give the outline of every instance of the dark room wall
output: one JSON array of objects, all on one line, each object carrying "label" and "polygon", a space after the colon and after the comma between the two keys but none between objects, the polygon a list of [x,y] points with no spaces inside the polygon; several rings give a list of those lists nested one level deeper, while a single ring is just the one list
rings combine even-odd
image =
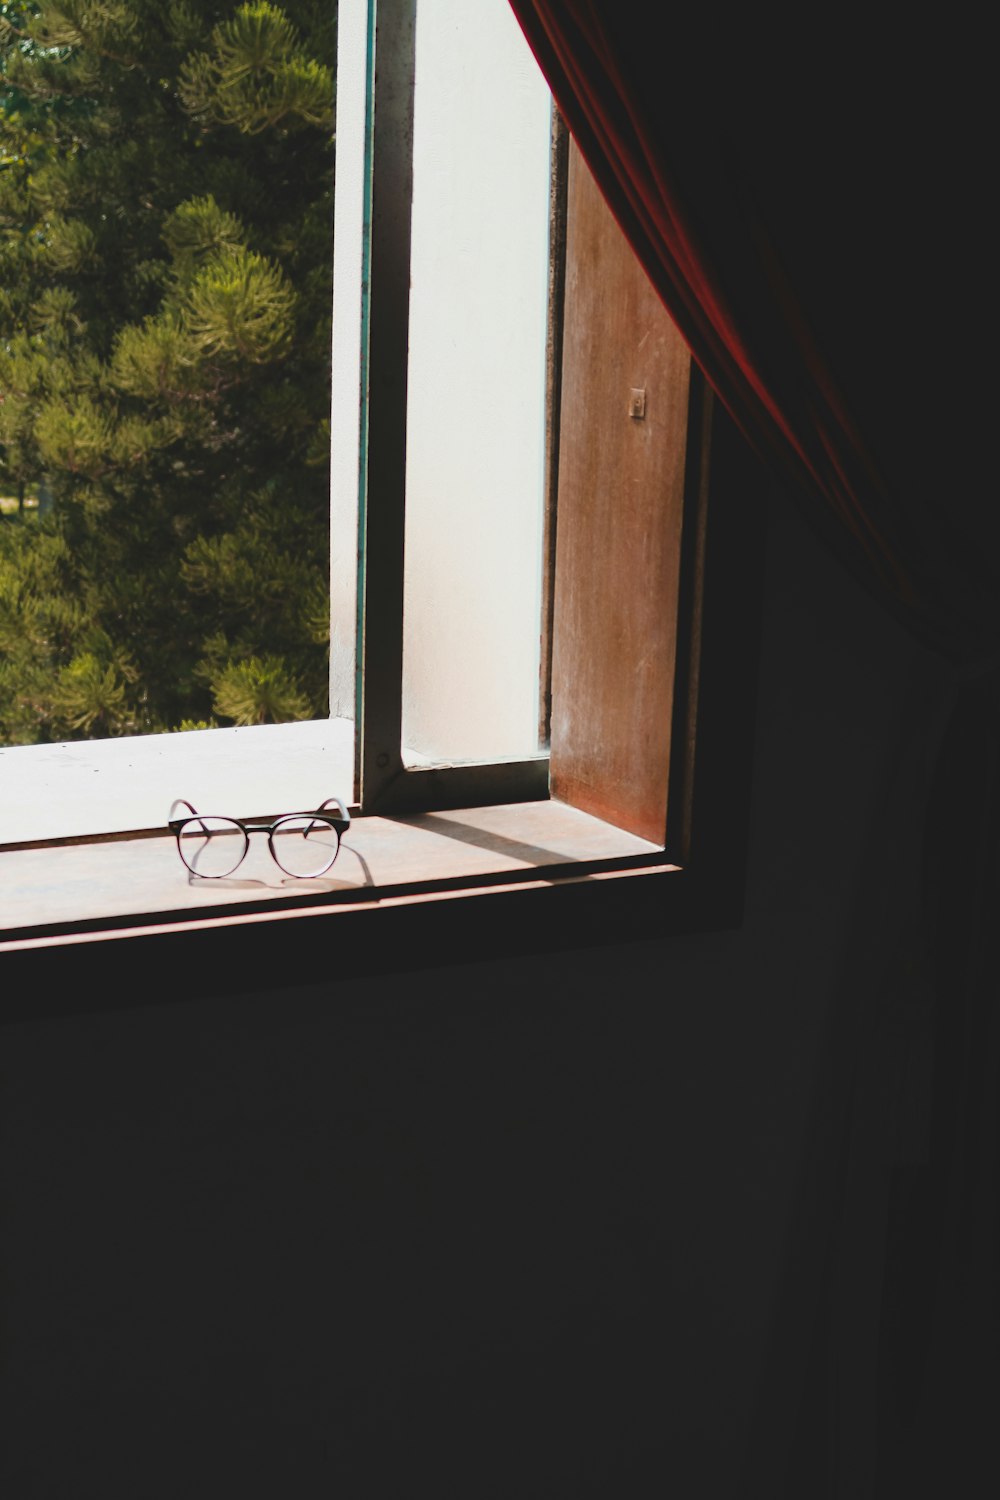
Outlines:
[{"label": "dark room wall", "polygon": [[519,1500],[579,1500],[675,1494],[688,1500],[770,1492],[815,1362],[812,1312],[823,1305],[825,1222],[836,1186],[836,1138],[877,973],[894,961],[911,881],[919,787],[940,709],[935,671],[777,500],[770,523],[746,915],[736,931],[574,950],[219,1001],[144,1007],[8,1026],[0,1035],[0,1196],[3,1494],[11,1500],[174,1500],[178,1497]]}]

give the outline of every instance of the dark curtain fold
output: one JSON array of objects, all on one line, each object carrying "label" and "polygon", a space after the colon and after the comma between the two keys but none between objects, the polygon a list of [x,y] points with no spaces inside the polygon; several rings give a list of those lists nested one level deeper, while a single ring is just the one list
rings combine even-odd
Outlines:
[{"label": "dark curtain fold", "polygon": [[[510,0],[565,119],[616,218],[715,392],[799,509],[858,579],[930,650],[954,666],[956,703],[926,809],[925,909],[915,918],[933,991],[929,1025],[933,1047],[926,1150],[903,1149],[889,1175],[879,1357],[878,1497],[919,1493],[953,1436],[971,1441],[984,1387],[997,1393],[998,1186],[996,856],[1000,831],[1000,511],[991,467],[992,251],[988,46],[977,21],[959,7],[936,26],[874,7],[855,23],[840,12],[815,13],[795,31],[764,8],[697,7],[683,16],[659,5],[621,5],[618,0]],[[830,1223],[832,1245],[844,1227]]]},{"label": "dark curtain fold", "polygon": [[974,459],[983,345],[990,246],[985,110],[968,57],[961,99],[941,72],[948,48],[935,36],[914,37],[868,15],[861,35],[848,34],[843,22],[806,41],[759,15],[741,19],[709,6],[683,19],[659,6],[621,6],[613,0],[510,0],[562,112],[613,212],[711,384],[752,445],[803,499],[810,519],[855,572],[929,645],[964,663],[989,661],[1000,634],[999,555],[981,544],[1000,538]]},{"label": "dark curtain fold", "polygon": [[897,1167],[890,1180],[878,1385],[879,1414],[879,1496],[971,1494],[1000,1490],[996,1432],[1000,1403],[1000,959],[997,936],[1000,892],[1000,700],[994,680],[983,678],[964,687],[945,734],[925,821],[921,912],[929,940],[933,1074],[927,1102],[926,1146],[917,1159]]}]

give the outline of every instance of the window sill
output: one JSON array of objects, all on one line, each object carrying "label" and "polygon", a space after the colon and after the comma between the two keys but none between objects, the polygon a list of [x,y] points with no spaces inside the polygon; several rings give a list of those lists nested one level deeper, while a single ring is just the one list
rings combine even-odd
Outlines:
[{"label": "window sill", "polygon": [[550,800],[393,818],[376,816],[354,818],[336,863],[327,876],[309,880],[289,878],[272,862],[264,835],[253,836],[247,857],[231,878],[206,880],[187,874],[178,858],[174,837],[166,833],[78,843],[68,847],[6,849],[0,856],[0,942],[164,923],[307,906],[331,909],[366,901],[513,881],[570,866],[587,868],[663,858],[656,846],[571,807]]},{"label": "window sill", "polygon": [[[9,849],[0,854],[0,1020],[13,1021],[305,984],[543,950],[643,937],[690,926],[689,878],[654,845],[555,800],[390,818],[356,817],[330,876],[315,881],[289,881],[272,862],[263,836],[256,836],[238,878],[208,882],[186,876],[170,835],[117,838],[62,847]],[[668,881],[675,900],[664,900]]]}]

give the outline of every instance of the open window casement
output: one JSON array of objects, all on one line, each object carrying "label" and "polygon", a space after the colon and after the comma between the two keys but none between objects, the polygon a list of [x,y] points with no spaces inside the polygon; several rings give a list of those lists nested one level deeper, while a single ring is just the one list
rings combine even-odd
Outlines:
[{"label": "open window casement", "polygon": [[[478,926],[505,932],[513,907],[485,916],[494,894],[522,890],[548,942],[570,927],[598,930],[613,910],[620,931],[737,920],[746,832],[763,534],[759,469],[710,395],[575,149],[552,119],[549,96],[504,0],[451,3],[405,0],[341,0],[339,34],[333,369],[331,718],[326,721],[0,753],[0,775],[11,779],[11,758],[47,754],[49,786],[107,786],[111,820],[96,828],[93,795],[68,798],[78,820],[35,841],[23,827],[7,840],[8,934],[158,925],[372,911],[475,893]],[[330,879],[302,887],[255,869],[233,884],[185,882],[164,825],[170,801],[184,795],[201,810],[259,819],[316,805],[332,794],[351,804],[352,825]]]}]

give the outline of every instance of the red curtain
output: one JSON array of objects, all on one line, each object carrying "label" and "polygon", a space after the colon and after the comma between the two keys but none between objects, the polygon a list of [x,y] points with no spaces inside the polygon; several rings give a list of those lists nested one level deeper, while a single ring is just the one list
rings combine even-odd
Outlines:
[{"label": "red curtain", "polygon": [[510,0],[574,137],[622,228],[713,388],[751,443],[783,477],[831,546],[925,642],[964,663],[991,660],[1000,635],[1000,533],[975,460],[985,402],[977,397],[986,301],[989,199],[984,113],[990,90],[977,91],[971,56],[962,56],[963,80],[949,77],[949,42],[912,24],[904,34],[868,12],[857,34],[841,18],[817,16],[797,35],[758,9],[696,6],[688,17],[658,5],[623,5],[614,0]]},{"label": "red curtain", "polygon": [[[764,7],[627,5],[618,0],[510,0],[571,132],[613,212],[713,389],[800,510],[848,566],[924,644],[956,666],[957,704],[945,741],[925,818],[923,932],[933,1055],[926,1150],[893,1173],[883,1204],[886,1222],[878,1350],[877,1430],[865,1495],[946,1493],[947,1466],[990,1435],[1000,1401],[1000,1218],[998,860],[1000,837],[1000,504],[992,471],[992,202],[990,46],[961,8],[926,23],[893,7],[785,13],[780,22]],[[837,1160],[826,1161],[826,1253],[853,1235],[836,1192],[837,1178],[856,1177],[848,1123]],[[825,1411],[786,1413],[789,1449],[848,1420],[828,1386]],[[842,1350],[830,1315],[827,1340],[812,1366],[836,1364]],[[789,1318],[816,1318],[816,1310],[798,1303]],[[800,1470],[786,1492],[804,1495]],[[842,1284],[830,1303],[851,1299]]]}]

